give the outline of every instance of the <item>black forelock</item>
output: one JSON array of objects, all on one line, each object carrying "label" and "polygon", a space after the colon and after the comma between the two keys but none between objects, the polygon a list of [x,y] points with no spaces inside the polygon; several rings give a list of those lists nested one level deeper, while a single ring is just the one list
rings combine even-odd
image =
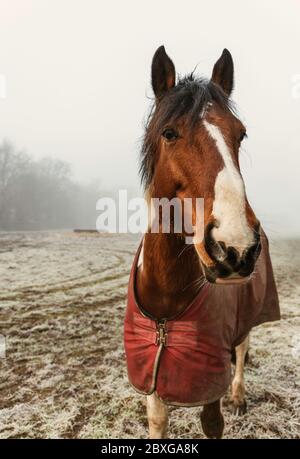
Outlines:
[{"label": "black forelock", "polygon": [[166,126],[170,126],[184,116],[186,124],[191,131],[191,133],[199,121],[201,116],[208,103],[216,102],[222,109],[234,111],[234,107],[232,102],[218,85],[209,80],[202,78],[196,78],[192,73],[190,75],[180,78],[178,82],[162,99],[158,104],[154,104],[147,121],[141,155],[140,170],[141,180],[145,188],[149,186],[153,177],[155,161],[155,154],[158,144],[159,139]]}]

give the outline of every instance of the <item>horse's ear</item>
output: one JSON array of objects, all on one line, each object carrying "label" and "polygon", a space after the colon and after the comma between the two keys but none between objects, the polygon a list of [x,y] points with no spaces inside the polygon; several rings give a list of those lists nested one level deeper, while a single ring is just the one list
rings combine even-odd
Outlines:
[{"label": "horse's ear", "polygon": [[165,93],[175,85],[175,69],[174,65],[172,61],[167,54],[165,50],[164,46],[160,46],[156,51],[153,57],[152,64],[151,72],[152,82],[152,87],[157,100],[161,99]]},{"label": "horse's ear", "polygon": [[225,48],[221,56],[215,64],[213,70],[211,80],[222,88],[225,93],[226,93],[229,97],[233,89],[234,83],[234,66],[232,57],[230,52]]}]

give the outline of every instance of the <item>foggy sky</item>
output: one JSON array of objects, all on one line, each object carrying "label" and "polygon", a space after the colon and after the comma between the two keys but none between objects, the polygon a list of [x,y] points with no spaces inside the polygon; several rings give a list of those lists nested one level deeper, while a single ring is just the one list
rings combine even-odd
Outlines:
[{"label": "foggy sky", "polygon": [[52,155],[72,163],[75,178],[84,181],[99,179],[105,188],[138,188],[139,184],[137,161],[144,120],[152,95],[150,84],[150,65],[153,54],[159,45],[164,44],[179,73],[184,74],[193,70],[197,64],[197,74],[209,76],[214,64],[225,46],[231,51],[235,64],[235,88],[233,99],[237,102],[241,118],[247,127],[249,137],[241,153],[241,163],[249,199],[271,238],[300,234],[299,192],[300,140],[300,98],[293,93],[293,78],[300,74],[300,2],[296,0],[283,1],[267,0],[246,1],[234,0],[219,1],[183,0],[148,1],[142,0],[121,1],[77,0],[0,0],[0,74],[5,76],[7,84],[7,97],[0,100],[0,139],[7,138],[36,157]]}]

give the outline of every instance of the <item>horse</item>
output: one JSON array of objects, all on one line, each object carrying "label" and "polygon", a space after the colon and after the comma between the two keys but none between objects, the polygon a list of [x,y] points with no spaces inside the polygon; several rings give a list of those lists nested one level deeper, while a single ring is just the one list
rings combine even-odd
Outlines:
[{"label": "horse", "polygon": [[[168,405],[192,406],[202,405],[201,422],[204,433],[209,438],[222,438],[224,422],[220,401],[231,381],[231,398],[234,413],[243,415],[247,408],[245,395],[244,366],[249,347],[249,333],[253,326],[280,318],[278,299],[268,248],[268,240],[248,200],[239,164],[239,149],[247,134],[245,126],[239,118],[231,98],[234,82],[234,64],[230,53],[226,48],[215,64],[210,79],[197,77],[192,73],[176,81],[175,65],[162,46],[157,49],[152,60],[151,77],[155,101],[146,126],[141,155],[140,172],[148,204],[152,199],[177,198],[181,203],[186,198],[192,198],[192,219],[195,217],[195,198],[204,198],[203,233],[194,226],[192,243],[186,243],[184,230],[178,234],[174,230],[151,232],[150,223],[135,258],[130,278],[124,338],[129,380],[137,391],[147,396],[147,410],[150,438],[167,438]],[[231,380],[231,362],[234,353],[235,374]]]}]

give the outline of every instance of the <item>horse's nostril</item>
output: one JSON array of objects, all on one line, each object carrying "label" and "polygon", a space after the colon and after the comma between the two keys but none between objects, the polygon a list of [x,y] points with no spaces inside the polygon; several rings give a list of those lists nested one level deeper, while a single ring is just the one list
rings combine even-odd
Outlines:
[{"label": "horse's nostril", "polygon": [[242,256],[241,263],[241,268],[239,272],[240,276],[247,276],[251,274],[253,272],[255,264],[259,256],[261,249],[261,244],[260,240],[257,240],[257,242],[247,249],[244,252]]},{"label": "horse's nostril", "polygon": [[247,262],[255,258],[255,261],[258,257],[261,249],[261,244],[259,239],[257,242],[256,242],[251,246],[243,252],[242,259],[245,262]]},{"label": "horse's nostril", "polygon": [[217,262],[222,261],[226,258],[226,247],[223,241],[220,242],[216,241],[212,235],[212,230],[215,226],[214,222],[210,222],[207,226],[205,230],[205,248],[207,252],[212,259]]},{"label": "horse's nostril", "polygon": [[222,241],[218,241],[218,243],[221,247],[223,250],[225,254],[227,249],[226,248],[226,244]]}]

